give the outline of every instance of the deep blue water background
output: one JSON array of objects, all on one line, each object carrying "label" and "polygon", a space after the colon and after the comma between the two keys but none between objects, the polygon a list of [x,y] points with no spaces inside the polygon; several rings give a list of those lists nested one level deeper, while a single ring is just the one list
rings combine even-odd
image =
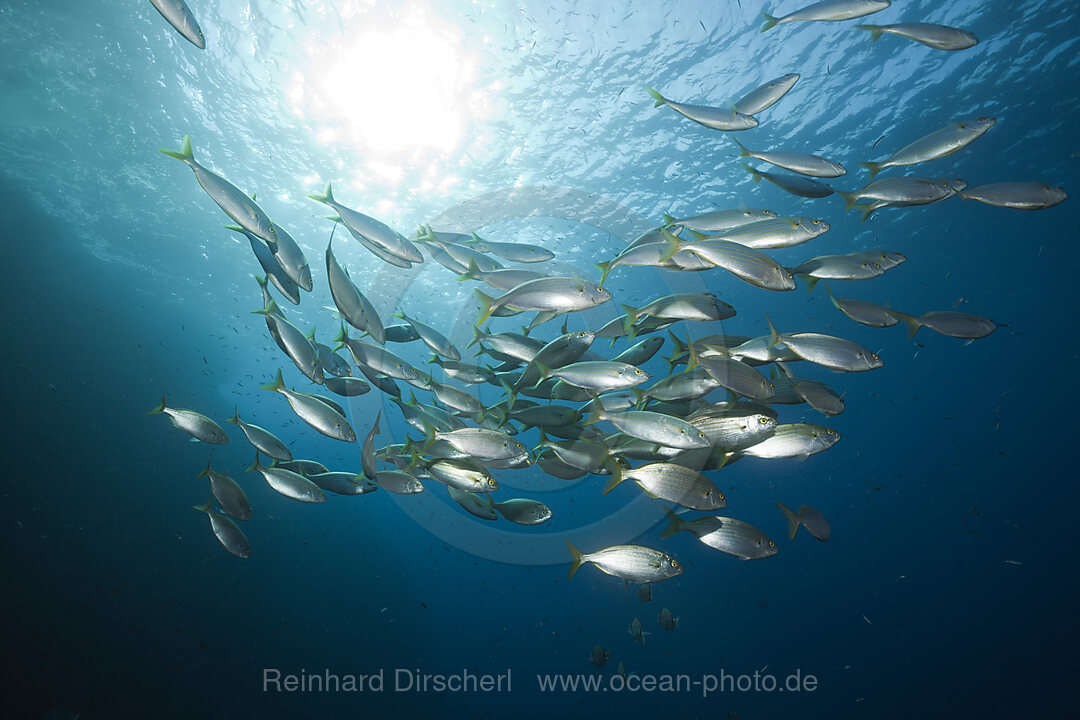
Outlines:
[{"label": "deep blue water background", "polygon": [[[426,714],[469,717],[631,714],[635,717],[939,717],[1061,716],[1070,706],[1078,637],[1072,401],[1077,367],[1074,290],[1080,122],[1076,2],[898,2],[869,22],[934,21],[970,29],[982,42],[972,50],[946,54],[889,36],[873,44],[850,23],[787,25],[760,35],[753,2],[637,4],[472,3],[328,9],[316,4],[192,2],[209,42],[204,53],[177,36],[148,3],[1,2],[0,224],[5,236],[3,337],[6,478],[0,520],[6,570],[2,598],[4,716],[38,718],[61,706],[85,717],[377,717]],[[883,355],[884,369],[851,376],[798,368],[845,393],[847,412],[827,420],[805,406],[780,407],[782,422],[822,422],[844,435],[835,448],[806,460],[744,461],[716,475],[734,516],[758,525],[781,544],[777,557],[743,564],[682,535],[660,542],[658,525],[635,539],[678,556],[687,573],[656,587],[652,604],[588,566],[568,582],[565,565],[524,565],[486,560],[443,540],[383,492],[306,507],[280,497],[250,473],[251,449],[235,431],[213,462],[244,484],[256,513],[244,527],[254,552],[247,562],[226,555],[190,506],[204,500],[207,450],[147,412],[167,390],[170,402],[224,420],[234,408],[288,439],[296,455],[358,470],[358,449],[318,436],[296,419],[280,398],[258,389],[284,360],[265,333],[250,251],[219,227],[227,221],[182,166],[155,151],[175,146],[190,133],[197,158],[250,191],[306,248],[317,287],[289,317],[326,341],[334,326],[321,255],[329,229],[322,207],[303,197],[333,179],[337,197],[402,229],[442,216],[448,229],[541,242],[584,273],[667,211],[688,213],[742,204],[826,219],[834,228],[814,243],[775,253],[782,261],[876,246],[904,252],[908,262],[871,282],[843,284],[841,293],[916,313],[962,305],[1001,324],[995,334],[976,342],[855,325],[830,307],[822,291],[769,294],[722,275],[620,268],[609,283],[618,301],[636,305],[670,290],[711,288],[739,310],[723,331],[762,335],[765,312],[784,330],[826,331],[861,342]],[[850,168],[837,187],[857,187],[865,176],[855,161],[877,159],[955,118],[994,115],[999,124],[962,152],[912,171],[984,182],[1039,179],[1075,195],[1056,208],[1027,214],[958,200],[910,210],[884,210],[863,225],[834,198],[803,202],[745,176],[724,136],[652,107],[642,85],[653,84],[675,99],[720,105],[785,72],[801,72],[799,85],[739,139],[752,148],[788,147],[825,154]],[[405,16],[439,30],[472,64],[463,132],[447,149],[411,148],[380,156],[379,139],[319,134],[337,121],[291,105],[287,89],[314,83],[331,50],[366,29],[406,25]],[[636,673],[812,673],[820,688],[800,695],[663,693],[540,696],[536,673],[589,673],[592,645],[603,644]],[[389,269],[340,236],[336,251],[387,318],[397,299],[410,314],[448,328],[464,346],[476,307],[465,286],[431,261],[415,274]],[[266,667],[356,674],[410,667],[429,672],[513,673],[513,693],[266,694],[259,683]],[[557,517],[540,532],[559,534],[618,513],[632,488],[601,497],[594,482],[548,497]],[[622,206],[620,222],[582,220],[567,202],[527,215],[537,187],[572,189]],[[773,501],[822,509],[835,531],[826,545],[802,533],[789,543]],[[386,105],[364,93],[366,79],[394,65],[358,68],[348,87],[364,111],[446,119],[443,107]],[[361,437],[380,406],[391,420],[379,440],[404,433],[399,413],[372,393],[348,404]],[[464,225],[476,198],[518,186],[526,201],[496,203],[502,215]],[[454,508],[439,533],[454,536],[474,521]],[[662,606],[680,616],[680,630],[665,634],[654,619]],[[652,632],[644,649],[625,633],[634,615]],[[570,323],[596,327],[617,312],[611,305]],[[423,58],[422,42],[399,50]]]}]

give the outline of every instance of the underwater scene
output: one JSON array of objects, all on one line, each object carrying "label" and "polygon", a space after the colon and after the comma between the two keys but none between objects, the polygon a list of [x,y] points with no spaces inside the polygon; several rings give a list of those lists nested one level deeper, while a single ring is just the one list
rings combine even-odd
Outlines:
[{"label": "underwater scene", "polygon": [[1061,405],[1077,388],[1075,195],[1080,184],[1080,5],[1074,0],[748,0],[639,2],[294,0],[0,1],[0,221],[4,234],[4,452],[3,717],[60,720],[111,718],[878,718],[1071,717],[1080,607],[1070,415]]}]

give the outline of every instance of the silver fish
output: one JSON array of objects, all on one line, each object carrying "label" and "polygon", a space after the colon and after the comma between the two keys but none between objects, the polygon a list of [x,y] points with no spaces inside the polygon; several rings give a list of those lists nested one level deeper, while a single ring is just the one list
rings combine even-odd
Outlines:
[{"label": "silver fish", "polygon": [[207,477],[211,484],[212,493],[227,513],[237,519],[247,521],[251,516],[251,508],[249,500],[241,487],[227,474],[212,471],[210,460],[206,468],[197,477]]},{"label": "silver fish", "polygon": [[826,290],[833,305],[842,312],[853,320],[861,324],[878,328],[890,327],[897,324],[900,319],[895,312],[887,307],[866,301],[846,298],[836,298],[826,284]]},{"label": "silver fish", "polygon": [[286,354],[294,363],[299,370],[312,381],[321,384],[323,380],[318,351],[307,336],[294,325],[283,317],[279,311],[275,301],[271,299],[270,303],[260,310],[252,312],[264,316],[268,323],[273,323],[276,331],[285,347]]},{"label": "silver fish", "polygon": [[205,49],[205,37],[196,19],[184,0],[150,0],[151,3],[170,24],[176,30],[186,39],[200,49]]},{"label": "silver fish", "polygon": [[152,414],[163,413],[169,416],[174,426],[186,432],[193,437],[203,442],[219,445],[228,443],[229,439],[224,430],[216,422],[196,411],[167,407],[164,393],[160,404],[146,414]]},{"label": "silver fish", "polygon": [[309,198],[325,204],[336,211],[347,228],[355,233],[363,236],[393,255],[407,262],[422,262],[424,258],[411,242],[382,222],[365,214],[338,203],[333,197],[331,183],[328,182],[322,194],[309,194]]},{"label": "silver fish", "polygon": [[349,472],[327,472],[306,475],[307,479],[325,491],[341,495],[360,495],[369,493],[377,490],[378,486],[371,482],[364,480],[363,475]]},{"label": "silver fish", "polygon": [[459,361],[461,357],[460,352],[443,334],[431,326],[407,315],[402,311],[393,316],[404,320],[414,328],[422,341],[434,352],[441,356],[453,361]]},{"label": "silver fish", "polygon": [[665,232],[667,239],[667,247],[665,254],[669,257],[682,250],[690,250],[752,285],[766,289],[780,291],[794,290],[796,286],[792,275],[771,258],[756,250],[737,243],[719,239],[683,241]]},{"label": "silver fish", "polygon": [[840,438],[840,434],[828,428],[809,424],[797,423],[777,426],[772,436],[755,445],[741,450],[745,455],[769,459],[797,457],[803,459],[832,447]]},{"label": "silver fish", "polygon": [[223,177],[199,164],[194,158],[189,137],[185,135],[181,151],[159,149],[162,153],[179,160],[191,167],[200,185],[222,210],[239,225],[253,234],[269,243],[276,241],[275,231],[269,218],[253,199]]},{"label": "silver fish", "polygon": [[726,355],[711,355],[697,359],[698,363],[718,384],[739,395],[761,401],[767,400],[773,396],[774,392],[773,386],[766,377],[752,367],[741,361]]},{"label": "silver fish", "polygon": [[604,495],[626,479],[633,480],[643,489],[654,497],[681,505],[690,509],[708,511],[725,507],[726,501],[722,492],[715,484],[703,475],[690,468],[675,464],[656,462],[623,472],[618,476],[613,475],[603,490]]},{"label": "silver fish", "polygon": [[606,412],[598,402],[594,400],[587,405],[589,412],[586,425],[602,420],[610,422],[627,435],[668,447],[688,449],[710,446],[708,439],[702,432],[685,421],[668,415],[647,411],[630,411],[619,413]]},{"label": "silver fish", "polygon": [[610,292],[592,283],[579,278],[565,277],[546,277],[524,283],[497,298],[491,297],[476,289],[475,293],[481,304],[476,325],[480,325],[491,315],[492,311],[502,307],[521,310],[549,311],[559,314],[584,310],[606,303],[612,296]]},{"label": "silver fish", "polygon": [[357,329],[366,332],[380,345],[385,344],[385,332],[384,327],[373,305],[355,286],[348,274],[338,262],[332,251],[332,240],[327,247],[325,255],[329,286],[333,300],[343,319]]},{"label": "silver fish", "polygon": [[490,496],[486,494],[479,494],[458,489],[452,485],[447,486],[450,497],[460,506],[471,514],[485,520],[498,520],[498,515],[494,508]]},{"label": "silver fish", "polygon": [[787,530],[789,538],[793,540],[800,524],[804,526],[811,535],[820,541],[827,541],[831,536],[831,526],[827,519],[816,509],[806,505],[800,506],[797,512],[793,512],[777,500],[776,504],[787,521]]},{"label": "silver fish", "polygon": [[758,170],[740,162],[741,167],[749,173],[754,183],[758,183],[763,179],[767,180],[789,193],[802,197],[813,199],[827,197],[835,192],[833,188],[816,180],[805,177],[771,173]]},{"label": "silver fish", "polygon": [[953,311],[932,311],[916,317],[904,313],[893,312],[908,327],[909,337],[913,337],[921,327],[926,327],[943,335],[965,339],[977,339],[987,336],[995,330],[996,326],[991,320],[972,314]]},{"label": "silver fish", "polygon": [[484,460],[496,460],[516,458],[527,452],[526,448],[519,442],[501,432],[480,428],[462,428],[448,432],[439,432],[428,426],[427,431],[429,445],[436,440],[446,440],[456,449],[473,458]]},{"label": "silver fish", "polygon": [[1027,210],[1036,210],[1051,207],[1067,199],[1067,195],[1061,188],[1034,181],[1025,182],[1008,182],[982,185],[959,193],[962,199],[973,199],[987,204],[1014,209]]},{"label": "silver fish", "polygon": [[748,149],[736,139],[732,138],[740,150],[740,157],[751,157],[799,174],[812,177],[829,178],[839,177],[846,174],[846,170],[839,164],[821,157],[809,154],[789,151],[757,151]]},{"label": "silver fish", "polygon": [[629,329],[638,317],[643,315],[684,320],[701,321],[718,321],[734,317],[737,313],[732,306],[720,300],[712,293],[681,293],[661,297],[637,309],[625,304],[621,305],[626,315],[626,324]]},{"label": "silver fish", "polygon": [[757,126],[758,122],[755,118],[740,112],[720,108],[689,104],[672,101],[665,98],[658,92],[650,87],[646,87],[654,101],[654,107],[667,105],[680,114],[693,121],[708,128],[717,130],[732,131],[746,130]]},{"label": "silver fish", "polygon": [[574,386],[598,393],[627,389],[645,382],[649,379],[649,375],[641,369],[629,364],[610,361],[582,361],[551,370],[539,364],[540,382],[554,376]]},{"label": "silver fish", "polygon": [[210,521],[212,530],[220,543],[229,553],[242,558],[249,558],[251,552],[249,543],[240,528],[227,516],[213,509],[211,505],[213,498],[212,496],[202,505],[192,506],[196,510],[206,513]]},{"label": "silver fish", "polygon": [[760,32],[764,32],[781,23],[801,21],[840,21],[864,16],[878,12],[890,6],[890,0],[823,0],[779,18],[774,17],[764,12],[762,14],[766,20]]},{"label": "silver fish", "polygon": [[311,503],[320,503],[326,501],[326,497],[320,488],[304,476],[292,471],[276,466],[267,467],[260,464],[258,451],[256,451],[255,461],[246,471],[258,471],[270,487],[280,494],[300,502]]},{"label": "silver fish", "polygon": [[426,469],[434,479],[460,490],[477,493],[487,493],[495,491],[499,488],[498,484],[488,471],[482,467],[466,460],[454,459],[439,459],[425,464]]},{"label": "silver fish", "polygon": [[226,225],[225,228],[243,234],[249,241],[251,248],[267,277],[286,298],[296,306],[300,303],[299,285],[285,272],[271,250],[262,240],[238,225]]},{"label": "silver fish", "polygon": [[685,531],[692,533],[703,543],[708,546],[744,560],[763,559],[777,554],[778,550],[776,544],[757,528],[737,519],[718,516],[703,517],[688,523],[668,509],[666,513],[670,525],[661,532],[661,540],[678,532]]},{"label": "silver fish", "polygon": [[735,103],[734,107],[736,111],[752,116],[770,107],[780,100],[795,84],[800,78],[800,74],[790,73],[765,84],[750,92]]},{"label": "silver fish", "polygon": [[[753,208],[739,208],[733,209],[712,211],[691,216],[677,218],[667,214],[663,214],[664,226],[673,232],[673,226],[683,227],[705,233],[720,233],[750,223],[777,217],[776,213],[770,210]],[[658,228],[649,243],[663,242]]]},{"label": "silver fish", "polygon": [[458,280],[463,281],[473,279],[480,280],[495,288],[505,291],[509,291],[521,284],[528,281],[546,277],[543,273],[530,270],[511,268],[500,268],[489,271],[482,271],[471,257],[467,270],[459,275]]},{"label": "silver fish", "polygon": [[506,519],[517,524],[526,525],[540,525],[550,520],[553,514],[550,508],[543,503],[529,499],[518,498],[494,503],[494,508]]},{"label": "silver fish", "polygon": [[271,384],[259,386],[263,389],[278,392],[285,396],[291,407],[296,414],[318,432],[329,437],[347,442],[356,442],[356,435],[344,416],[325,402],[311,395],[290,390],[285,387],[280,368],[274,380]]},{"label": "silver fish", "polygon": [[494,374],[489,367],[485,366],[450,360],[446,360],[436,354],[427,362],[439,365],[448,376],[460,382],[471,384],[490,383],[495,381]]},{"label": "silver fish", "polygon": [[954,122],[915,141],[895,152],[888,159],[878,162],[862,162],[858,164],[870,171],[870,178],[875,177],[884,167],[909,165],[940,158],[956,152],[965,147],[990,129],[996,122],[995,118],[984,117],[971,121]]},{"label": "silver fish", "polygon": [[377,463],[374,444],[374,437],[380,433],[379,426],[381,418],[381,408],[378,412],[372,427],[362,444],[361,455],[362,470],[365,477],[369,480],[375,480],[377,476]]},{"label": "silver fish", "polygon": [[654,583],[680,575],[684,568],[673,558],[660,551],[636,545],[622,545],[612,546],[587,554],[583,554],[567,540],[567,545],[572,558],[569,574],[570,578],[584,562],[592,562],[601,570],[610,575],[634,582],[642,583],[646,582]]},{"label": "silver fish", "polygon": [[871,33],[871,42],[876,41],[883,33],[887,33],[909,38],[935,49],[950,51],[955,51],[970,48],[978,43],[977,37],[969,32],[948,26],[926,23],[899,23],[887,25],[855,25],[856,28],[866,30]]},{"label": "silver fish", "polygon": [[834,370],[849,372],[859,372],[882,368],[883,362],[878,355],[855,343],[842,338],[816,333],[779,334],[772,325],[770,320],[770,342],[774,343],[781,342],[801,358]]},{"label": "silver fish", "polygon": [[381,471],[377,473],[375,481],[380,487],[396,494],[417,494],[424,491],[423,485],[419,479],[407,473],[399,471]]},{"label": "silver fish", "polygon": [[809,241],[828,231],[831,226],[823,220],[799,217],[783,217],[754,222],[726,232],[709,239],[720,239],[741,244],[756,249],[772,249],[789,247]]},{"label": "silver fish", "polygon": [[324,387],[336,394],[346,397],[355,397],[366,394],[370,391],[371,387],[368,383],[357,378],[347,377],[331,377],[324,377]]},{"label": "silver fish", "polygon": [[473,232],[471,244],[475,248],[483,252],[491,253],[510,261],[522,263],[533,263],[546,261],[555,257],[554,253],[542,247],[526,243],[506,242],[500,242],[483,239]]},{"label": "silver fish", "polygon": [[664,342],[664,337],[655,336],[641,341],[637,343],[613,358],[614,361],[626,363],[632,365],[639,365],[643,364],[653,357],[659,350]]},{"label": "silver fish", "polygon": [[939,178],[934,179],[908,176],[880,178],[871,181],[862,188],[853,192],[836,191],[845,201],[846,209],[850,210],[861,199],[867,199],[889,203],[889,206],[909,206],[935,203],[952,196],[966,187],[966,183],[960,179],[947,180]]},{"label": "silver fish", "polygon": [[727,451],[737,451],[757,444],[771,436],[775,431],[777,424],[775,417],[753,410],[744,410],[737,407],[732,408],[709,406],[696,411],[686,419],[689,423],[703,432],[712,446]]},{"label": "silver fish", "polygon": [[234,407],[234,416],[226,421],[237,425],[243,432],[248,440],[254,447],[275,460],[284,461],[290,461],[294,458],[287,446],[272,433],[258,426],[242,421],[238,415],[238,411]]}]

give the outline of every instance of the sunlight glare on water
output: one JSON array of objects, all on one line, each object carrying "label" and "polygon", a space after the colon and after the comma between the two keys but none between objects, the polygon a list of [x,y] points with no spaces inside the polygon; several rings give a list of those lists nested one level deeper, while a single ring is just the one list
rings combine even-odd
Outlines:
[{"label": "sunlight glare on water", "polygon": [[291,75],[288,95],[293,112],[309,127],[320,144],[339,147],[364,156],[369,171],[377,174],[379,182],[397,185],[405,179],[404,167],[425,163],[440,164],[438,159],[451,157],[465,146],[476,119],[487,114],[489,102],[487,91],[477,86],[477,57],[466,48],[461,30],[439,18],[430,8],[418,5],[392,11],[362,10],[350,5],[339,9],[343,32],[328,40],[313,35],[304,43],[307,62]]}]

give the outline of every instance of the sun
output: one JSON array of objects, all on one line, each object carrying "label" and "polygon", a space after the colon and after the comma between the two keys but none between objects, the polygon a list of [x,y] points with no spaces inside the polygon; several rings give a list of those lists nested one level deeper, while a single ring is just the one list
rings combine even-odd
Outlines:
[{"label": "sun", "polygon": [[310,60],[305,70],[294,73],[287,95],[295,113],[312,123],[315,136],[324,145],[348,143],[367,157],[387,162],[434,154],[450,155],[463,146],[474,120],[483,107],[482,91],[476,88],[477,60],[468,51],[461,30],[423,10],[415,9],[396,16],[373,17],[370,13],[343,18],[342,32],[331,39],[312,39],[308,54]]}]

